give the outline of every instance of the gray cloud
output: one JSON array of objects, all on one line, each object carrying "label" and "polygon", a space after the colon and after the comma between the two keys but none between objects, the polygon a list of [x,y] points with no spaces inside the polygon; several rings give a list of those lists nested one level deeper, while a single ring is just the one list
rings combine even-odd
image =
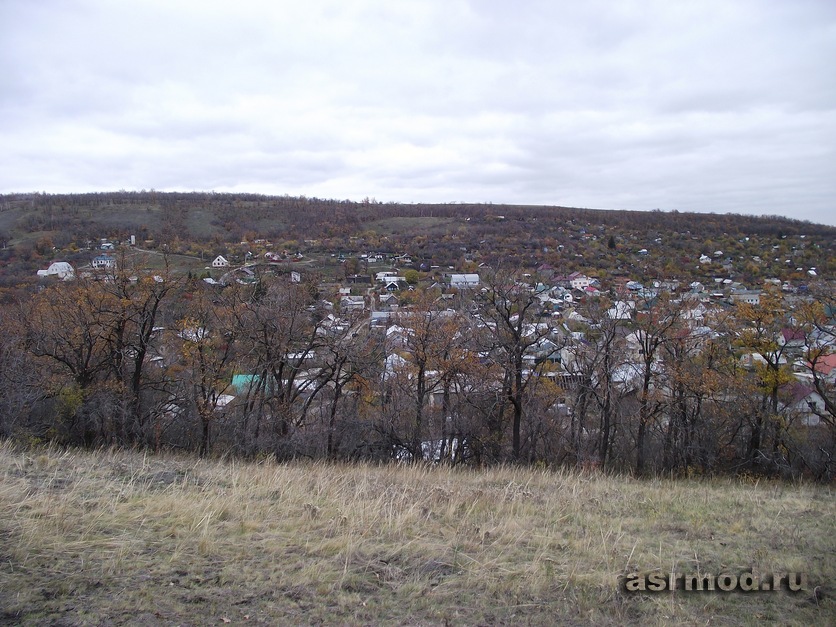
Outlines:
[{"label": "gray cloud", "polygon": [[711,0],[699,3],[641,2],[525,2],[441,0],[389,3],[368,0],[214,3],[160,0],[121,4],[99,0],[5,0],[0,13],[0,191],[146,189],[239,191],[422,202],[483,202],[779,214],[835,224],[836,81],[829,66],[836,53],[836,7],[825,0]]}]

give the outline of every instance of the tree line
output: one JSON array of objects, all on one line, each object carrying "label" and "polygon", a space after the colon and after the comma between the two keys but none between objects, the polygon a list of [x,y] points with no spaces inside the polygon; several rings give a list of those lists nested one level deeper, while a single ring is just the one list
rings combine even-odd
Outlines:
[{"label": "tree line", "polygon": [[507,463],[581,466],[639,473],[756,473],[833,478],[836,437],[833,374],[826,366],[834,353],[833,297],[826,292],[791,306],[777,293],[766,292],[759,305],[741,304],[696,315],[703,307],[670,293],[635,301],[630,316],[619,315],[614,300],[606,296],[577,304],[571,316],[556,316],[536,287],[537,279],[498,269],[484,274],[482,288],[445,298],[430,289],[413,295],[411,306],[390,313],[388,321],[377,325],[366,312],[339,311],[339,304],[325,300],[314,282],[291,283],[286,276],[259,275],[254,282],[218,288],[189,277],[126,268],[51,286],[0,310],[4,332],[0,342],[0,430],[2,437],[76,445],[191,449],[201,454],[407,461],[481,465]]}]

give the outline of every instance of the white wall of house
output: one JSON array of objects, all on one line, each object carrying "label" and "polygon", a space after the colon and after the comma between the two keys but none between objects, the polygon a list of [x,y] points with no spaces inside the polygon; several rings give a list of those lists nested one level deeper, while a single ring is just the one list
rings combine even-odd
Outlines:
[{"label": "white wall of house", "polygon": [[450,286],[456,288],[469,288],[478,287],[480,283],[479,274],[452,274],[450,277]]},{"label": "white wall of house", "polygon": [[573,278],[570,282],[573,289],[582,290],[591,285],[591,279],[585,275],[581,275],[581,276]]}]

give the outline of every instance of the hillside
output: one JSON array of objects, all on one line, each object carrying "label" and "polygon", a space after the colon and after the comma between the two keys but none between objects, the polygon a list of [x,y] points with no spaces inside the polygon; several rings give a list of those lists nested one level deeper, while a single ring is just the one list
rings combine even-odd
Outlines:
[{"label": "hillside", "polygon": [[[831,487],[748,480],[641,480],[590,473],[499,467],[483,471],[454,470],[448,467],[216,461],[191,457],[108,451],[24,450],[0,443],[0,624],[182,624],[595,624],[599,625],[744,624],[757,623],[805,625],[832,623],[835,614],[833,582],[836,578],[835,503]],[[636,571],[669,572],[684,573],[798,572],[807,576],[802,591],[635,593],[620,587],[619,578]]]},{"label": "hillside", "polygon": [[409,253],[419,269],[423,264],[467,270],[470,264],[506,264],[518,267],[535,267],[544,263],[570,271],[591,269],[641,280],[653,277],[702,278],[706,272],[697,262],[700,255],[721,252],[725,275],[747,280],[774,278],[799,281],[807,270],[814,267],[820,276],[834,277],[836,228],[773,216],[760,217],[670,212],[608,211],[576,208],[479,204],[407,204],[340,201],[301,197],[273,197],[250,194],[166,193],[152,191],[60,195],[40,194],[0,196],[0,240],[8,247],[1,252],[6,275],[26,276],[34,266],[56,258],[89,263],[87,249],[102,240],[125,241],[133,234],[139,246],[189,255],[195,260],[189,267],[200,268],[217,254],[241,255],[240,243],[268,239],[276,250],[357,254],[373,251]]}]

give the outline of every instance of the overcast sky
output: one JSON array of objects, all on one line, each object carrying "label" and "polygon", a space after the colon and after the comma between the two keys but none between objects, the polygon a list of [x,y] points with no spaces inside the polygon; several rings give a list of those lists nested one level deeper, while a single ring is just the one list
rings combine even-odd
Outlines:
[{"label": "overcast sky", "polygon": [[775,214],[836,225],[836,3],[832,0],[666,0],[655,1],[536,0],[198,0],[0,0],[0,192],[76,192],[118,190],[234,191],[403,202],[479,202]]}]

